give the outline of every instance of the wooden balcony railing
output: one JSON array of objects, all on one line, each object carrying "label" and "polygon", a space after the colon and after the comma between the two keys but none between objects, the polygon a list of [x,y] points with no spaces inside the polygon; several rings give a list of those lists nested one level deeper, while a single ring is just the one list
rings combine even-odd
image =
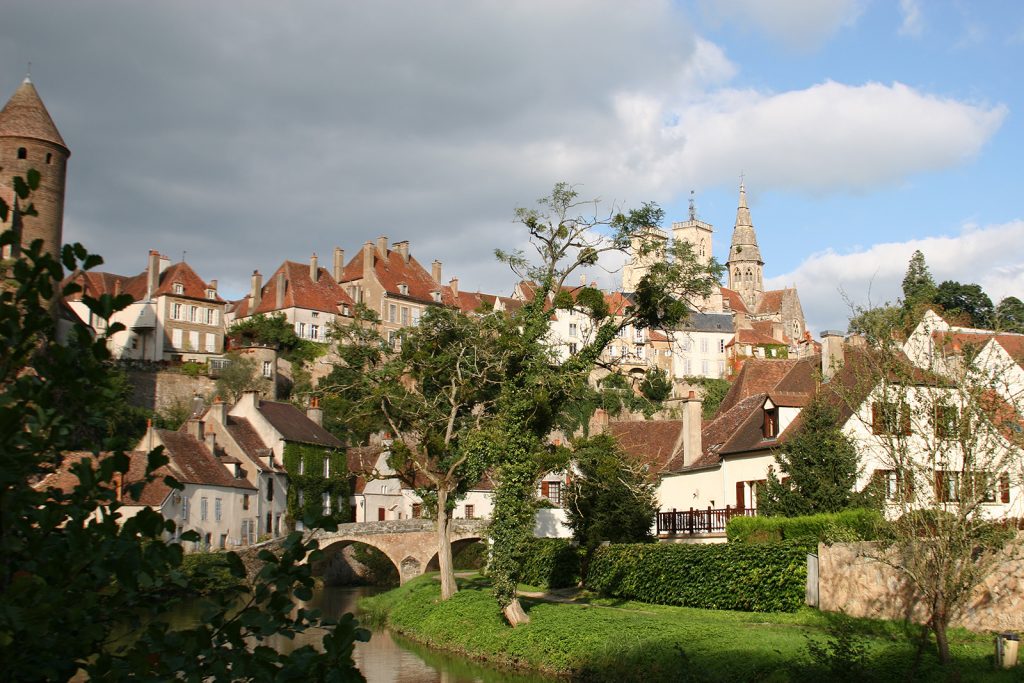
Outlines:
[{"label": "wooden balcony railing", "polygon": [[657,534],[662,535],[693,535],[717,533],[724,533],[729,519],[736,516],[756,516],[756,509],[750,508],[733,508],[727,506],[723,508],[691,509],[687,511],[679,511],[675,510],[657,513]]}]

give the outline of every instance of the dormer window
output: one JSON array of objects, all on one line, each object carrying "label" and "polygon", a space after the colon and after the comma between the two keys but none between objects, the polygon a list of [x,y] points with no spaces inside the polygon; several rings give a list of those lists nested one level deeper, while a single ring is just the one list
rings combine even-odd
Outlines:
[{"label": "dormer window", "polygon": [[348,305],[343,305],[342,308],[342,312],[343,316],[349,316],[351,315],[350,308]]},{"label": "dormer window", "polygon": [[179,283],[173,283],[173,293],[179,295],[184,293],[184,289],[183,284]]},{"label": "dormer window", "polygon": [[206,297],[209,299],[215,299],[217,295],[215,290],[207,288],[206,293]]},{"label": "dormer window", "polygon": [[439,303],[441,300],[441,292],[438,290],[436,290],[431,293],[432,294],[432,298],[435,303]]},{"label": "dormer window", "polygon": [[408,285],[405,283],[399,283],[398,287],[399,289],[399,293],[402,295],[408,295]]},{"label": "dormer window", "polygon": [[768,401],[764,407],[764,413],[762,434],[765,439],[775,439],[778,435],[779,430],[778,415],[778,411],[776,406],[772,402]]}]

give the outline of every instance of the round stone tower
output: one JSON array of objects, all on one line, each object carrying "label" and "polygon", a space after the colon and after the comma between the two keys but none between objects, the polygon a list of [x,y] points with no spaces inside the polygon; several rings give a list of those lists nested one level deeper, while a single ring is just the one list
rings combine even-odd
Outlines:
[{"label": "round stone tower", "polygon": [[12,180],[16,175],[26,178],[30,168],[38,171],[41,176],[39,187],[31,193],[27,203],[35,208],[37,215],[12,214],[0,226],[2,230],[14,228],[20,231],[20,244],[25,248],[37,239],[43,239],[45,251],[58,256],[62,243],[62,230],[65,189],[66,165],[70,152],[30,79],[27,76],[0,112],[0,194],[10,207],[26,209],[26,202],[17,199],[12,187]]}]

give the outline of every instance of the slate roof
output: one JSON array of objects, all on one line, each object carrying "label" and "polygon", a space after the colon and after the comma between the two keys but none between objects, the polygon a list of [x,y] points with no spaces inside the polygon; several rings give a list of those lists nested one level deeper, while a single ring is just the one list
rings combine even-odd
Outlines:
[{"label": "slate roof", "polygon": [[732,333],[734,330],[733,317],[731,313],[704,313],[696,311],[691,311],[686,320],[682,322],[678,329],[684,331],[727,333]]},{"label": "slate roof", "polygon": [[273,401],[259,400],[259,411],[281,435],[287,441],[304,443],[334,448],[343,448],[343,443],[335,436],[311,420],[301,411],[291,404]]},{"label": "slate roof", "polygon": [[[441,284],[433,280],[430,273],[424,269],[410,253],[407,262],[400,252],[388,248],[386,256],[382,258],[375,246],[371,253],[373,260],[373,270],[377,279],[389,295],[426,303],[435,303],[432,292],[441,290]],[[364,250],[360,249],[343,270],[342,283],[362,279],[364,272]],[[401,294],[399,284],[405,284],[408,288],[408,294]]]},{"label": "slate roof", "polygon": [[335,281],[329,271],[322,267],[318,268],[318,276],[315,283],[310,276],[310,265],[286,260],[278,268],[262,287],[260,305],[254,310],[250,312],[250,299],[246,297],[236,302],[234,309],[237,318],[266,313],[280,310],[277,305],[278,275],[283,273],[285,277],[285,289],[282,308],[297,308],[339,314],[343,305],[354,306],[354,302],[341,285]]},{"label": "slate roof", "polygon": [[54,123],[32,82],[27,77],[16,90],[0,112],[0,137],[15,137],[37,139],[55,144],[68,151],[67,146]]}]

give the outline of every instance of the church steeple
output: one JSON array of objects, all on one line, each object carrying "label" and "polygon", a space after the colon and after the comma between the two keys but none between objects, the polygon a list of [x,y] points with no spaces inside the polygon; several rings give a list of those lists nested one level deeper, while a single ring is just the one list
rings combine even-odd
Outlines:
[{"label": "church steeple", "polygon": [[763,291],[763,263],[761,256],[746,197],[745,185],[741,179],[739,191],[739,200],[736,219],[727,263],[729,287],[740,294],[748,308],[755,309]]}]

